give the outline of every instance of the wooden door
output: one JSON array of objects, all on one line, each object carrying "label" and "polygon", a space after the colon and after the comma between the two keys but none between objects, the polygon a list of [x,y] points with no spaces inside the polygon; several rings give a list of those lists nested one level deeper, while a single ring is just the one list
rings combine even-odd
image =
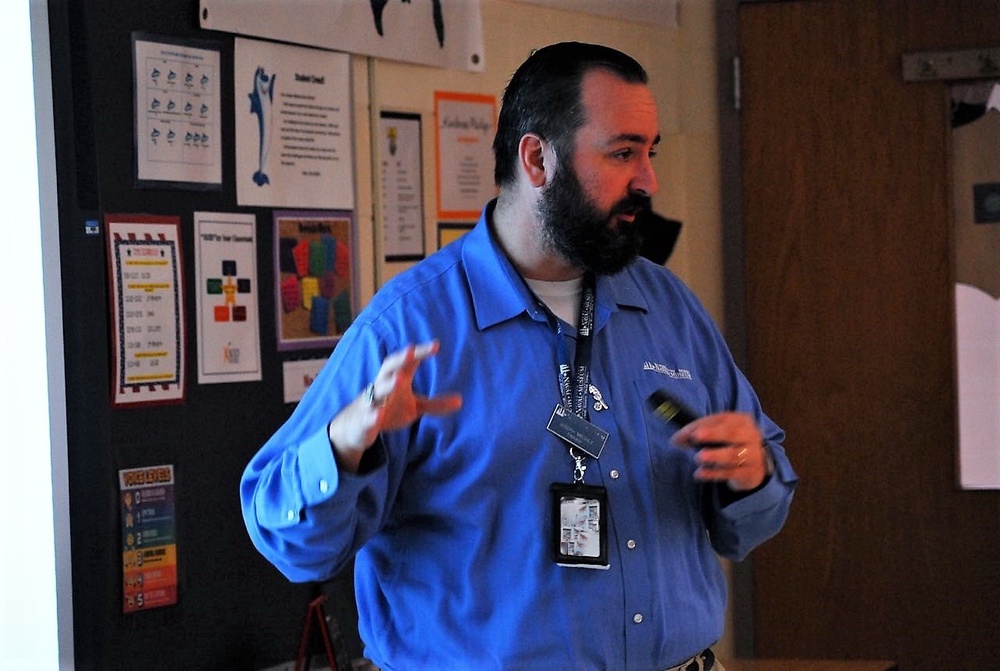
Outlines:
[{"label": "wooden door", "polygon": [[755,553],[753,561],[754,651],[757,657],[894,658],[903,670],[997,668],[1000,658],[1000,491],[960,491],[956,484],[956,430],[947,83],[904,83],[901,60],[904,53],[1000,45],[1000,3],[996,0],[818,0],[740,4],[738,18],[742,81],[742,190],[748,371],[770,413],[788,432],[787,448],[802,480],[786,530]]}]

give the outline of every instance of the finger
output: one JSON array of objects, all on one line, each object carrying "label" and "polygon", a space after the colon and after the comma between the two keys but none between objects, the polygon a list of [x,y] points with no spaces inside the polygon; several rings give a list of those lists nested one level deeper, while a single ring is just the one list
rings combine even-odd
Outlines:
[{"label": "finger", "polygon": [[410,344],[392,353],[384,359],[380,371],[389,372],[394,372],[405,367],[418,365],[422,361],[437,353],[439,347],[439,343],[436,339],[428,342],[416,344]]},{"label": "finger", "polygon": [[[706,416],[690,424],[676,434],[674,442],[696,448],[712,447],[717,448],[727,448],[732,447],[737,449],[760,442],[760,434],[756,424],[750,416],[742,413],[726,412]],[[715,455],[718,459],[723,455]]]},{"label": "finger", "polygon": [[695,478],[700,481],[725,481],[731,489],[737,491],[753,489],[761,484],[766,476],[766,469],[763,463],[763,450],[755,448],[754,444],[747,444],[737,448],[722,450],[702,450],[695,456],[699,464],[694,474]]},{"label": "finger", "polygon": [[417,367],[425,360],[437,354],[439,347],[439,342],[435,340],[430,342],[411,346],[407,349],[405,358],[401,367],[400,373],[411,379],[415,374]]},{"label": "finger", "polygon": [[698,448],[695,457],[696,461],[703,465],[716,468],[735,468],[743,465],[752,457],[749,443],[726,442],[716,444],[711,443],[707,444],[702,443],[693,445]]},{"label": "finger", "polygon": [[420,414],[437,415],[445,415],[453,413],[460,409],[462,405],[462,396],[459,394],[445,394],[433,397],[420,399],[419,407]]},{"label": "finger", "polygon": [[439,344],[437,340],[415,345],[408,345],[385,358],[374,381],[376,399],[385,399],[397,388],[403,385],[408,386],[411,382],[417,367],[422,361],[436,354],[439,348]]},{"label": "finger", "polygon": [[439,340],[433,340],[428,342],[419,344],[414,346],[414,359],[418,362],[428,358],[434,355],[438,352],[440,345]]},{"label": "finger", "polygon": [[733,468],[738,469],[744,466],[747,462],[749,447],[746,445],[740,445],[735,447],[734,448],[735,454],[733,458],[735,459]]},{"label": "finger", "polygon": [[398,369],[413,371],[423,361],[437,353],[439,348],[439,342],[435,340],[429,342],[409,345],[395,354],[386,359],[387,362],[391,361],[396,365]]},{"label": "finger", "polygon": [[383,361],[379,371],[379,376],[390,376],[395,374],[409,363],[413,361],[415,348],[417,346],[411,345],[407,346],[387,356]]},{"label": "finger", "polygon": [[733,419],[731,413],[718,413],[702,417],[684,426],[673,435],[671,439],[675,444],[697,448],[702,447],[720,447],[732,444],[734,440],[732,423]]},{"label": "finger", "polygon": [[728,444],[723,448],[711,448],[699,450],[696,457],[701,466],[719,471],[721,470],[734,471],[746,466],[749,452],[747,446],[743,444],[734,445]]}]

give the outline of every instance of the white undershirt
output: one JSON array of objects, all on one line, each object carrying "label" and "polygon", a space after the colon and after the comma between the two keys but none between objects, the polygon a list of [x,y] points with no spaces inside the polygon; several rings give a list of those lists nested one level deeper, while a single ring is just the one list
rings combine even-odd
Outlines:
[{"label": "white undershirt", "polygon": [[529,287],[544,304],[558,317],[569,324],[574,328],[578,328],[579,307],[582,294],[583,276],[571,280],[563,281],[545,281],[525,278]]}]

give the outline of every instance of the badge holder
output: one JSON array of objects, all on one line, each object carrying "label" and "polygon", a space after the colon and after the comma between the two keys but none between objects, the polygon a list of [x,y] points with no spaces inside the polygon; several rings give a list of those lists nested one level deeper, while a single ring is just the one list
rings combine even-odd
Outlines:
[{"label": "badge holder", "polygon": [[552,545],[553,559],[557,565],[584,568],[608,569],[608,539],[607,494],[605,488],[576,483],[570,484],[554,483],[551,487],[552,509]]}]

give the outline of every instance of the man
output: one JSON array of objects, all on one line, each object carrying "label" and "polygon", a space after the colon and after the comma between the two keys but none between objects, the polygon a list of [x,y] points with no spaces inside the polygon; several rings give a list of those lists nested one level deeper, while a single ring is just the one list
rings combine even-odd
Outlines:
[{"label": "man", "polygon": [[[651,161],[659,139],[657,111],[641,66],[625,54],[597,45],[563,43],[537,50],[515,73],[504,94],[494,146],[499,197],[487,205],[475,230],[387,284],[356,319],[292,415],[248,465],[240,488],[246,522],[255,546],[291,580],[317,582],[333,576],[354,558],[360,632],[369,658],[382,669],[713,669],[711,646],[722,635],[726,590],[717,555],[738,559],[781,529],[797,479],[782,450],[783,432],[763,414],[753,390],[734,364],[722,338],[697,300],[668,270],[636,256],[641,242],[634,223],[658,187]],[[703,416],[679,428],[669,420],[680,404]]]}]

